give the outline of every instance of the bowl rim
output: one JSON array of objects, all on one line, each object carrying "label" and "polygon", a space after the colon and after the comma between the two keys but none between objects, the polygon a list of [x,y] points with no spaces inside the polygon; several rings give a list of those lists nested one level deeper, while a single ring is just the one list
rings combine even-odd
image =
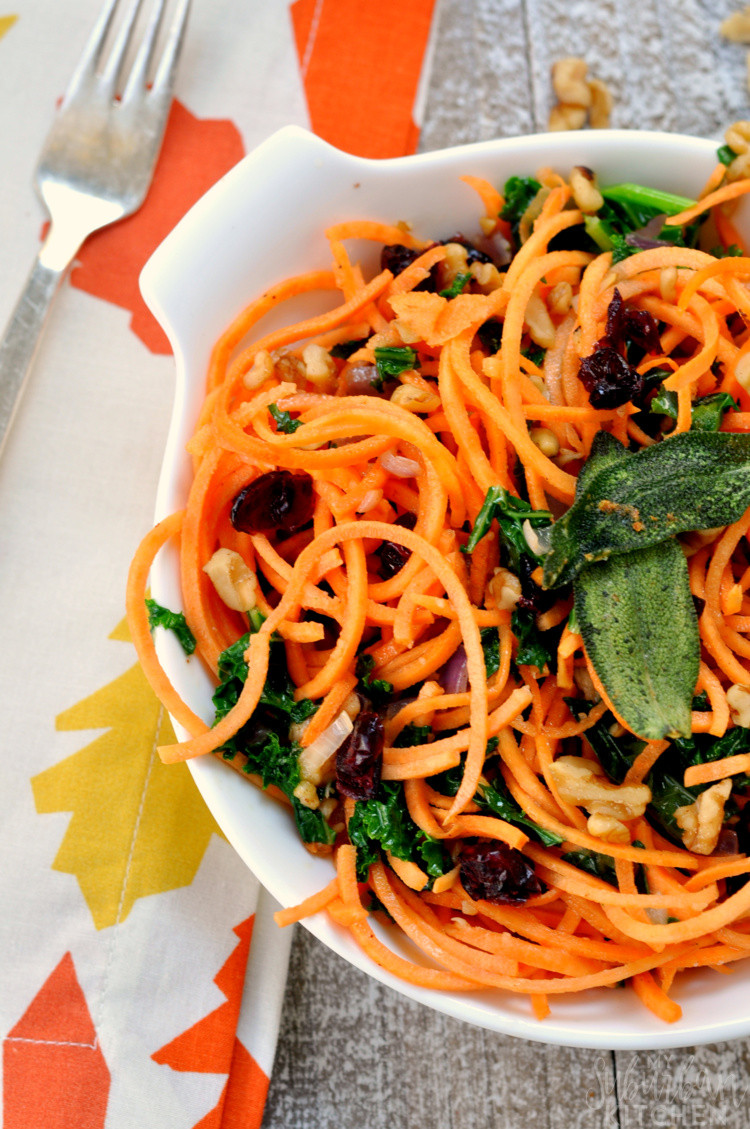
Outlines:
[{"label": "bowl rim", "polygon": [[[671,148],[706,160],[718,143],[707,139],[658,131],[607,130],[587,131],[578,139],[566,133],[541,133],[483,141],[383,160],[358,157],[340,151],[302,127],[290,124],[275,132],[239,162],[191,208],[149,258],[140,275],[140,285],[144,300],[167,334],[174,353],[177,373],[175,395],[155,503],[156,522],[175,508],[175,466],[181,457],[187,410],[186,373],[189,361],[180,332],[176,332],[166,296],[171,286],[175,261],[206,224],[216,225],[216,215],[258,170],[294,154],[296,159],[312,160],[350,173],[369,170],[400,172],[452,165],[456,160],[488,155],[530,157],[541,148],[561,157],[576,144],[593,153],[609,149],[657,146]],[[720,1022],[654,1024],[645,1008],[643,1030],[629,1032],[606,1031],[580,1019],[536,1021],[529,1010],[528,1018],[503,1009],[507,994],[495,999],[491,1015],[476,1003],[490,993],[446,994],[416,987],[387,973],[357,949],[360,959],[353,959],[350,935],[321,914],[301,921],[304,927],[335,952],[374,979],[408,997],[442,1013],[500,1033],[544,1043],[597,1049],[646,1050],[675,1048],[750,1035],[750,1015]],[[228,833],[221,819],[224,780],[234,776],[212,760],[188,761],[191,774],[211,811],[244,861],[281,904],[292,904],[285,883],[274,880],[272,862],[254,857],[251,862],[234,826]],[[153,567],[152,589],[158,596],[166,584],[174,603],[174,585],[166,579],[174,566],[174,554]],[[167,639],[156,646],[169,674],[177,659]],[[258,801],[279,806],[257,789],[250,789]],[[186,734],[175,722],[178,737]]]}]

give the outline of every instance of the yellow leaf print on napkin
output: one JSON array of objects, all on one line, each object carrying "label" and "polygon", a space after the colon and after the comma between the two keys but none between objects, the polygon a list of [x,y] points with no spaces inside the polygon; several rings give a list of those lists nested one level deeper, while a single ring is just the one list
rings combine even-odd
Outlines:
[{"label": "yellow leaf print on napkin", "polygon": [[[107,729],[76,753],[31,779],[38,813],[69,811],[73,814],[52,868],[76,876],[98,930],[125,920],[136,899],[191,884],[213,833],[220,833],[184,764],[163,766],[156,752],[157,746],[175,741],[172,724],[137,664],[122,675],[58,716],[56,724],[59,730]],[[127,639],[122,623],[109,638]]]},{"label": "yellow leaf print on napkin", "polygon": [[5,16],[0,16],[0,39],[11,28],[18,19],[18,15],[9,15]]}]

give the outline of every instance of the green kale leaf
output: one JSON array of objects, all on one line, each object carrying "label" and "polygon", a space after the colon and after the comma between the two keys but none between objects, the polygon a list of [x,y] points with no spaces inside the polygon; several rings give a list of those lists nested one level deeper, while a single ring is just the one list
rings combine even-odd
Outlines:
[{"label": "green kale leaf", "polygon": [[149,628],[153,631],[157,626],[173,632],[179,641],[185,653],[189,655],[194,653],[196,646],[196,640],[182,612],[174,612],[150,598],[146,598],[145,602],[148,614]]},{"label": "green kale leaf", "polygon": [[357,868],[359,880],[365,880],[370,866],[379,859],[381,850],[388,851],[399,859],[414,862],[434,878],[450,869],[450,861],[441,842],[426,835],[412,820],[407,810],[402,784],[398,782],[385,782],[380,785],[379,798],[356,802],[348,827],[349,839],[357,849]]},{"label": "green kale leaf", "polygon": [[372,674],[375,664],[374,656],[363,651],[357,658],[355,669],[356,676],[360,679],[362,690],[375,704],[380,704],[391,696],[394,687],[389,681],[382,679],[373,679]]},{"label": "green kale leaf", "polygon": [[272,403],[268,407],[269,412],[276,423],[278,431],[289,434],[294,433],[302,424],[301,420],[293,418],[290,413],[279,409],[277,405]]},{"label": "green kale leaf", "polygon": [[375,348],[374,352],[377,370],[381,381],[387,378],[396,377],[406,370],[415,369],[419,367],[418,357],[416,351],[410,347],[391,347],[383,346]]},{"label": "green kale leaf", "polygon": [[524,609],[516,605],[511,615],[511,628],[518,641],[518,649],[515,659],[516,665],[529,665],[534,666],[541,670],[549,663],[553,661],[554,653],[543,639],[543,633],[539,631],[536,625],[536,615],[532,609]]},{"label": "green kale leaf", "polygon": [[479,542],[490,530],[493,520],[498,522],[500,542],[505,551],[508,566],[513,572],[519,573],[521,554],[534,556],[528,546],[523,530],[523,523],[528,520],[532,528],[537,529],[551,526],[551,513],[543,510],[534,510],[528,502],[511,494],[501,486],[493,486],[488,489],[467,543],[463,551],[471,554]]},{"label": "green kale leaf", "polygon": [[510,223],[514,240],[518,243],[518,229],[521,218],[531,202],[540,190],[542,184],[533,177],[521,177],[513,176],[506,181],[503,191],[504,203],[499,216]]},{"label": "green kale leaf", "polygon": [[467,284],[471,281],[472,277],[471,272],[458,272],[453,281],[449,287],[439,291],[439,296],[449,299],[453,299],[463,292]]}]

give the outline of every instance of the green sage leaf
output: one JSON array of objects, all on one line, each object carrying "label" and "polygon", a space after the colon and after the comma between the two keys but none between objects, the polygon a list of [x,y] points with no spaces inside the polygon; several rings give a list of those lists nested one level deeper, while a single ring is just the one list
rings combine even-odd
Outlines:
[{"label": "green sage leaf", "polygon": [[599,433],[592,448],[593,466],[583,466],[574,504],[551,528],[551,549],[544,561],[544,584],[548,589],[571,582],[583,567],[613,555],[646,549],[679,533],[726,525],[738,519],[750,503],[750,434],[694,431],[679,434],[632,454],[609,435]]},{"label": "green sage leaf", "polygon": [[634,734],[647,740],[691,735],[691,701],[699,672],[700,646],[697,619],[689,585],[686,559],[678,543],[671,539],[645,549],[619,554],[582,570],[574,582],[575,609],[586,651],[617,714]]}]

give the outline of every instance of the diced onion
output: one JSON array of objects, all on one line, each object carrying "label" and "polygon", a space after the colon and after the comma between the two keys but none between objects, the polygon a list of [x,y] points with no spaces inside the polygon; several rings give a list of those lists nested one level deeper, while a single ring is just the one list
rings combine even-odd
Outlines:
[{"label": "diced onion", "polygon": [[372,509],[382,500],[383,495],[383,491],[379,489],[374,489],[366,492],[357,508],[357,513],[362,514],[369,512]]},{"label": "diced onion", "polygon": [[416,460],[410,459],[404,456],[397,455],[391,451],[386,451],[380,457],[380,461],[381,465],[386,472],[400,478],[409,478],[419,476],[422,470],[421,466]]},{"label": "diced onion", "polygon": [[336,752],[353,730],[353,723],[347,712],[342,711],[326,729],[307,747],[303,748],[299,756],[300,771],[302,778],[316,784],[320,782],[321,771],[328,761]]},{"label": "diced onion", "polygon": [[441,669],[438,675],[438,680],[446,694],[458,694],[465,693],[468,688],[468,678],[467,657],[463,642]]}]

